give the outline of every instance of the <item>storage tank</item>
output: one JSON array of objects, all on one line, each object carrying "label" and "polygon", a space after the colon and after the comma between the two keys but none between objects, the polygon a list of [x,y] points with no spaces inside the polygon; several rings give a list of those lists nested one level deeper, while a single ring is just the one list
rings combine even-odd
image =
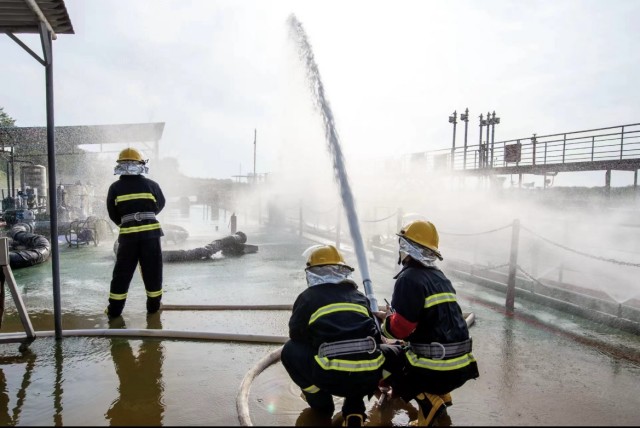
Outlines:
[{"label": "storage tank", "polygon": [[26,186],[37,190],[38,197],[47,197],[47,182],[46,167],[41,165],[21,165],[21,185],[22,189],[26,189]]}]

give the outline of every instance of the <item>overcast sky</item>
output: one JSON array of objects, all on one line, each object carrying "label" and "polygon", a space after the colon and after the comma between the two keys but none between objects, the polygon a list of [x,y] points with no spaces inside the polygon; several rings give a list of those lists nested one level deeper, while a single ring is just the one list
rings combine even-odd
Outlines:
[{"label": "overcast sky", "polygon": [[[156,122],[166,122],[159,155],[177,157],[184,174],[197,177],[228,178],[253,171],[253,137],[257,128],[257,173],[277,170],[284,123],[296,120],[295,108],[284,96],[288,78],[295,71],[287,59],[287,17],[293,13],[306,29],[336,120],[347,162],[450,147],[452,130],[448,115],[470,108],[469,142],[478,143],[478,114],[493,110],[502,120],[496,127],[496,141],[640,122],[640,24],[640,0],[425,1],[310,1],[64,0],[76,34],[60,35],[54,43],[55,119],[57,126]],[[0,43],[0,106],[22,126],[46,126],[43,67],[5,35]],[[37,35],[19,35],[37,52],[41,52]],[[630,175],[614,175],[612,184],[631,184]],[[603,185],[603,173],[586,185]],[[462,127],[459,123],[458,144],[462,144]]]}]

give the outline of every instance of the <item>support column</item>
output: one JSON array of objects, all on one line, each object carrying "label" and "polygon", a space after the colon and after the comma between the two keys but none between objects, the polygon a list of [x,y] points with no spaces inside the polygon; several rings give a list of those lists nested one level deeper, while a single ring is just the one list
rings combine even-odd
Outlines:
[{"label": "support column", "polygon": [[638,169],[634,170],[634,174],[633,193],[633,199],[635,202],[637,198],[638,188],[637,190],[638,174]]},{"label": "support column", "polygon": [[507,282],[506,307],[507,313],[513,314],[514,310],[516,275],[518,254],[519,234],[520,226],[519,219],[515,219],[513,222],[512,231],[511,250],[509,262],[509,270]]}]

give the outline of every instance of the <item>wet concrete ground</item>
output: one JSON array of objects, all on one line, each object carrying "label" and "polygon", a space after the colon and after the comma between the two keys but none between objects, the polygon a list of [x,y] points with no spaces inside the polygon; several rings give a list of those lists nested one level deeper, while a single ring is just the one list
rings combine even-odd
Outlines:
[{"label": "wet concrete ground", "polygon": [[[59,340],[43,336],[30,345],[30,353],[21,356],[17,344],[0,344],[0,425],[239,425],[235,399],[244,376],[258,361],[281,345],[231,342],[79,337],[70,337]],[[637,425],[640,421],[640,338],[525,302],[517,302],[515,316],[506,316],[503,310],[504,297],[477,285],[453,279],[463,311],[475,313],[475,324],[470,328],[481,376],[453,392],[454,405],[448,409],[448,417],[439,421],[440,425],[564,425]],[[135,275],[121,325],[109,325],[104,314],[113,262],[112,241],[96,247],[69,248],[60,244],[63,329],[145,328],[238,334],[287,335],[288,311],[166,311],[148,320],[144,311],[144,290],[139,275]],[[200,262],[166,264],[164,304],[203,305],[291,304],[304,286],[302,251],[314,242],[288,232],[278,233],[255,224],[244,226],[237,227],[248,235],[247,243],[259,245],[259,253]],[[308,410],[280,363],[269,367],[253,381],[249,396],[250,417],[255,425],[308,425],[320,422]],[[50,263],[13,271],[36,331],[54,330]],[[376,407],[374,399],[368,402],[370,425],[404,425],[415,416],[415,406],[394,399],[381,409]],[[369,267],[377,300],[390,299],[396,265],[392,263],[371,262]],[[220,232],[201,230],[182,246],[190,249],[226,235]],[[9,297],[1,333],[20,331],[19,321]],[[347,253],[347,260],[357,267],[355,255]]]}]

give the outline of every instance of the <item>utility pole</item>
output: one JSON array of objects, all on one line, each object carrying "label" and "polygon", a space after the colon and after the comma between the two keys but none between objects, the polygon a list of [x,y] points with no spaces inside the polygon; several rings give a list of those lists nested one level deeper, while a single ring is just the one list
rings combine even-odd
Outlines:
[{"label": "utility pole", "polygon": [[451,168],[453,171],[454,167],[455,145],[456,134],[457,116],[457,111],[453,111],[453,115],[449,116],[449,123],[453,123],[453,140],[451,152]]},{"label": "utility pole", "polygon": [[479,126],[480,128],[479,135],[478,156],[479,154],[478,168],[484,168],[484,148],[482,143],[482,139],[483,127],[486,123],[486,122],[483,118],[483,114],[479,114]]},{"label": "utility pole", "polygon": [[257,129],[254,128],[254,150],[253,175],[254,183],[257,183],[256,168],[256,154],[257,134]]},{"label": "utility pole", "polygon": [[500,118],[496,116],[495,110],[494,112],[493,110],[492,116],[489,122],[491,126],[491,167],[493,167],[494,157],[494,145],[495,129],[495,125],[500,123]]},{"label": "utility pole", "polygon": [[468,121],[468,108],[466,108],[464,114],[463,112],[460,116],[460,120],[465,121],[464,141],[463,166],[463,169],[466,169],[467,147],[467,143]]},{"label": "utility pole", "polygon": [[486,118],[486,138],[485,143],[486,141],[485,148],[486,152],[485,161],[485,167],[488,167],[490,159],[489,158],[489,152],[490,132],[490,112],[488,112]]}]

